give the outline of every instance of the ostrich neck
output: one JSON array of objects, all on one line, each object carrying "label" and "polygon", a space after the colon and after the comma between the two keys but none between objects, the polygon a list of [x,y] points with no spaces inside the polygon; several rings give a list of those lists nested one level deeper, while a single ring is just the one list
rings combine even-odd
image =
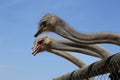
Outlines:
[{"label": "ostrich neck", "polygon": [[112,55],[112,53],[108,51],[108,50],[103,47],[99,45],[93,44],[95,45],[86,45],[80,44],[67,40],[56,40],[57,43],[64,44],[68,46],[79,48],[82,48],[90,50],[95,52],[101,56],[103,58],[110,57],[108,56]]},{"label": "ostrich neck", "polygon": [[65,25],[58,25],[57,27],[56,25],[54,32],[62,36],[75,42],[81,43],[84,44],[90,44],[105,43],[110,43],[120,45],[120,34],[107,32],[104,32],[92,34],[87,34],[79,32],[78,32],[70,27],[71,26]]},{"label": "ostrich neck", "polygon": [[51,52],[66,59],[70,61],[76,65],[80,68],[85,67],[83,66],[87,66],[86,65],[83,61],[69,53],[64,51],[54,50],[55,49],[50,49],[49,52]]},{"label": "ostrich neck", "polygon": [[101,58],[101,56],[97,53],[94,51],[84,48],[80,48],[69,46],[62,44],[57,43],[54,41],[53,41],[48,45],[48,49],[52,49],[59,50],[68,51],[77,52],[88,55]]}]

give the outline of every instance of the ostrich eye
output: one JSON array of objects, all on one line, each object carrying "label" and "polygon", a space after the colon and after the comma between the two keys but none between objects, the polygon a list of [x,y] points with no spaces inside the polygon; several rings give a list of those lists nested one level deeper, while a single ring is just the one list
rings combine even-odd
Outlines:
[{"label": "ostrich eye", "polygon": [[44,42],[43,38],[42,40],[41,40],[37,43],[40,44]]}]

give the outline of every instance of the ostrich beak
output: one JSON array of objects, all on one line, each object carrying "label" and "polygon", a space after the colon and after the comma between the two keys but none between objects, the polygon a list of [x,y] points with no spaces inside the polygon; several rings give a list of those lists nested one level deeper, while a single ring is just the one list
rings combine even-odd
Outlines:
[{"label": "ostrich beak", "polygon": [[35,56],[40,50],[41,49],[41,45],[37,46],[33,51],[32,54]]},{"label": "ostrich beak", "polygon": [[[44,47],[45,47],[45,44],[43,43],[39,43],[35,44],[35,46],[33,48],[32,56],[33,54],[34,56],[40,52],[42,52]],[[41,41],[42,41],[42,40],[41,39]]]},{"label": "ostrich beak", "polygon": [[36,37],[44,31],[44,27],[46,26],[42,25],[41,25],[38,30],[37,33],[33,36]]}]

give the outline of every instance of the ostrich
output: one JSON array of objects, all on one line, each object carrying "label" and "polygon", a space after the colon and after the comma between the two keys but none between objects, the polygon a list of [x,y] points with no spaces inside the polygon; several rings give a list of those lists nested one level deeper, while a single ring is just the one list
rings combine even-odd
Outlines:
[{"label": "ostrich", "polygon": [[[74,64],[80,68],[87,66],[84,62],[77,57],[73,55],[67,51],[57,50],[49,48],[51,47],[46,47],[50,44],[48,43],[51,43],[51,37],[50,37],[46,35],[45,35],[41,38],[39,38],[35,40],[34,45],[32,49],[33,49],[33,53],[32,53],[34,56],[40,52],[45,51],[45,50],[52,53],[62,57],[66,59]],[[88,78],[90,79],[87,78],[86,80],[94,80],[94,78]],[[92,53],[90,52],[88,51],[88,53]]]},{"label": "ostrich", "polygon": [[47,35],[43,35],[43,36],[37,39],[37,41],[35,41],[35,45],[33,51],[34,49],[33,54],[35,55],[40,51],[45,50],[50,51],[52,49],[64,51],[69,51],[82,53],[96,57],[101,58],[102,58],[102,59],[107,57],[111,55],[111,53],[102,47],[98,45],[88,45],[78,44],[74,42],[67,40],[58,40],[51,37]]},{"label": "ostrich", "polygon": [[90,44],[105,43],[110,43],[118,45],[120,45],[120,34],[107,32],[100,33],[90,34],[86,34],[78,32],[70,27],[67,23],[55,15],[51,14],[46,14],[40,22],[40,23],[37,33],[33,36],[36,37],[40,34],[45,31],[51,31],[56,33],[70,40],[78,43],[86,44]]},{"label": "ostrich", "polygon": [[45,40],[41,39],[37,39],[34,43],[34,45],[32,49],[33,49],[33,53],[31,53],[35,56],[37,53],[47,50],[49,52],[53,53],[66,59],[70,61],[74,64],[78,66],[80,68],[84,67],[85,66],[87,65],[81,60],[75,56],[70,53],[66,51],[63,51],[52,49],[47,48],[46,45],[51,41],[48,39]]}]

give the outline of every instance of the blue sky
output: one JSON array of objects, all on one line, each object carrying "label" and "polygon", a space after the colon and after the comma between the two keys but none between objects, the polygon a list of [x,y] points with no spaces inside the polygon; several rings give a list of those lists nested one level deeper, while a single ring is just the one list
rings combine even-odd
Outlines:
[{"label": "blue sky", "polygon": [[[87,33],[104,32],[113,32],[120,33],[120,0],[0,0],[0,80],[50,80],[54,78],[72,71],[79,68],[74,65],[68,61],[60,57],[53,54],[47,52],[43,52],[35,57],[31,55],[32,51],[33,42],[35,39],[33,36],[34,34],[37,30],[39,20],[47,13],[53,13],[60,17],[71,25],[72,27],[81,32]],[[97,58],[91,57],[76,53],[72,53],[74,54],[86,62],[86,64],[90,64],[98,60]],[[119,52],[120,48],[119,46],[108,44],[102,44],[107,48],[114,54],[118,52]],[[58,35],[51,33],[48,35],[56,36],[54,37],[59,37]],[[49,33],[45,33],[43,34],[47,34]]]}]

